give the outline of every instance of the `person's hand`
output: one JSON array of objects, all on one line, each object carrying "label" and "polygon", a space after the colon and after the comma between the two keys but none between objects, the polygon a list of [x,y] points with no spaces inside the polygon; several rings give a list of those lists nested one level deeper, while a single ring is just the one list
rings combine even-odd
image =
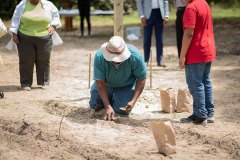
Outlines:
[{"label": "person's hand", "polygon": [[55,30],[55,27],[51,26],[48,28],[48,32],[51,36]]},{"label": "person's hand", "polygon": [[113,121],[115,120],[115,116],[114,118],[115,113],[112,107],[110,106],[106,108],[105,117],[104,115],[104,120]]},{"label": "person's hand", "polygon": [[19,43],[19,39],[17,35],[13,33],[13,37],[12,37],[14,42],[17,44]]},{"label": "person's hand", "polygon": [[166,16],[163,20],[163,25],[166,25],[168,21],[168,18]]},{"label": "person's hand", "polygon": [[146,27],[147,25],[147,21],[145,17],[143,17],[142,19],[141,17],[141,22],[143,27]]},{"label": "person's hand", "polygon": [[184,69],[185,67],[185,63],[186,57],[184,57],[180,56],[179,63],[179,65],[180,69]]},{"label": "person's hand", "polygon": [[133,108],[135,103],[131,101],[129,102],[128,102],[126,106],[119,109],[121,110],[121,111],[129,113],[132,109]]}]

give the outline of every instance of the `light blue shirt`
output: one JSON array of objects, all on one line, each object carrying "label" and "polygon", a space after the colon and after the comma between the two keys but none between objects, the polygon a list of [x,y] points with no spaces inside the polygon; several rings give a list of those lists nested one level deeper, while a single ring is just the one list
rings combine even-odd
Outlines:
[{"label": "light blue shirt", "polygon": [[110,62],[104,59],[103,55],[102,54],[102,49],[98,50],[95,56],[94,63],[94,80],[105,80],[107,85],[107,86],[115,88],[128,86],[130,85],[134,86],[136,82],[136,80],[141,80],[146,78],[147,74],[147,70],[143,58],[141,54],[137,49],[137,48],[132,45],[126,45],[131,53],[131,56],[121,64],[117,67],[116,67]]},{"label": "light blue shirt", "polygon": [[[17,34],[18,32],[19,27],[21,18],[25,8],[27,1],[28,0],[22,0],[16,7],[16,8],[13,15],[10,30],[9,28],[10,33],[14,33]],[[52,2],[45,0],[40,0],[40,3],[42,3],[43,8],[46,9],[46,10],[52,18],[51,25],[55,26],[57,28],[61,27],[60,17],[58,11],[58,10]]]}]

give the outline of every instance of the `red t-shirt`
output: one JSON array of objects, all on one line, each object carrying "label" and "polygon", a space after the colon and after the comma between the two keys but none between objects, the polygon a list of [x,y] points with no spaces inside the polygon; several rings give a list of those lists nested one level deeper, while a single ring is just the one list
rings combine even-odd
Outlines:
[{"label": "red t-shirt", "polygon": [[213,28],[212,18],[211,11],[209,6],[205,0],[193,0],[186,8],[184,13],[183,22],[183,27],[186,28],[190,28],[194,29],[194,33],[188,50],[186,56],[186,64],[188,64],[201,63],[214,61],[216,58],[216,52],[214,39]]}]

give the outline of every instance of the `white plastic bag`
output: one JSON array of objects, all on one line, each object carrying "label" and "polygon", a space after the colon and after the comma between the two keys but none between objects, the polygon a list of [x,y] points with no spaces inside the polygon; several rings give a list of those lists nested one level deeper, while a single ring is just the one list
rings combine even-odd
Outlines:
[{"label": "white plastic bag", "polygon": [[56,31],[54,33],[53,31],[52,38],[53,46],[57,46],[63,44],[63,42],[59,35],[58,35]]},{"label": "white plastic bag", "polygon": [[4,24],[0,18],[0,37],[5,36],[3,35],[7,34],[7,29],[5,25]]},{"label": "white plastic bag", "polygon": [[17,46],[15,42],[11,39],[7,44],[5,47],[8,51],[16,51],[17,53]]}]

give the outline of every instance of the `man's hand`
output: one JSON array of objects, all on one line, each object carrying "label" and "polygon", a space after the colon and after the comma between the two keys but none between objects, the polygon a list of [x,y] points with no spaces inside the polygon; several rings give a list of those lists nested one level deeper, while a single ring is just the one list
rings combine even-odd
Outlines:
[{"label": "man's hand", "polygon": [[113,121],[115,120],[115,116],[114,118],[115,113],[112,107],[111,106],[107,106],[109,107],[106,107],[106,112],[105,113],[104,120]]},{"label": "man's hand", "polygon": [[179,65],[180,69],[184,69],[185,67],[185,63],[186,57],[180,56],[179,63]]},{"label": "man's hand", "polygon": [[141,17],[141,22],[143,27],[146,27],[147,25],[147,21],[145,17],[143,17],[142,19]]},{"label": "man's hand", "polygon": [[14,33],[13,32],[13,37],[12,37],[14,42],[17,44],[19,43],[19,41],[18,36]]},{"label": "man's hand", "polygon": [[119,109],[121,110],[121,111],[129,113],[131,111],[135,104],[135,103],[131,101],[129,102],[128,102],[126,106]]},{"label": "man's hand", "polygon": [[165,17],[163,20],[163,25],[166,25],[168,21],[168,17]]}]

